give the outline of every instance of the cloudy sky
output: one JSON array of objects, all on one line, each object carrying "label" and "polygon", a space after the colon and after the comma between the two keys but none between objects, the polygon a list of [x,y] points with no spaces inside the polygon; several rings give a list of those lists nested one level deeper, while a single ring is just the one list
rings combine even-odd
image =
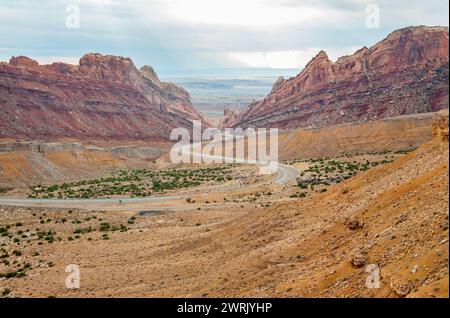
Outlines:
[{"label": "cloudy sky", "polygon": [[[319,50],[324,49],[332,59],[351,53],[363,46],[370,46],[383,38],[392,30],[411,25],[449,25],[448,0],[324,0],[320,1],[306,0],[80,0],[0,0],[0,60],[7,60],[14,55],[26,55],[45,63],[55,61],[78,62],[80,56],[87,52],[97,52],[131,57],[139,67],[145,63],[154,66],[158,73],[170,75],[183,74],[205,70],[260,68],[302,68]],[[77,23],[76,12],[79,7],[79,29]],[[379,24],[376,10],[379,9]]]}]

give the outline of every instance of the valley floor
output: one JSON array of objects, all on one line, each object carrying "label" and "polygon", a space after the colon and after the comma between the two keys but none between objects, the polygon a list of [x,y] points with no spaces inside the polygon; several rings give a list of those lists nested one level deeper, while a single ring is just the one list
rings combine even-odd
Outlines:
[{"label": "valley floor", "polygon": [[[328,192],[286,203],[275,204],[267,208],[256,208],[248,203],[220,208],[212,207],[151,216],[136,216],[132,213],[120,212],[111,213],[73,211],[2,208],[1,216],[2,222],[11,226],[8,232],[32,234],[38,227],[41,238],[36,240],[30,235],[31,243],[5,244],[3,257],[24,270],[25,277],[0,278],[1,288],[11,296],[106,297],[173,297],[177,296],[200,297],[225,296],[314,297],[405,297],[448,297],[448,144],[436,140],[390,164],[372,169],[339,185],[331,187]],[[65,287],[66,268],[71,263],[80,267],[81,289],[70,290]],[[375,264],[381,268],[381,284],[379,289],[366,288],[367,264]],[[2,271],[13,267],[2,265]]]},{"label": "valley floor", "polygon": [[[226,197],[210,198],[211,202],[179,200],[180,209],[172,211],[149,208],[136,214],[136,210],[106,211],[4,207],[0,207],[0,291],[6,297],[240,297],[448,297],[449,177],[448,113],[433,125],[434,139],[415,150],[388,163],[380,165],[342,182],[328,187],[326,192],[314,191],[303,197],[280,200],[270,199],[270,204],[261,204],[253,199],[243,200],[241,194],[230,191]],[[66,289],[67,267],[72,263],[80,268],[80,289]],[[374,269],[380,269],[380,288],[368,288],[367,281]],[[270,197],[267,189],[260,194]]]}]

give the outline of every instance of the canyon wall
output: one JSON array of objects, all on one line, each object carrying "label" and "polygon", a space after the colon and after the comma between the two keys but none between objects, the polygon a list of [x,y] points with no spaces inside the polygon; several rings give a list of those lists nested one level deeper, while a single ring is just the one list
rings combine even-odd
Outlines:
[{"label": "canyon wall", "polygon": [[388,117],[437,111],[448,107],[449,83],[449,35],[447,27],[410,27],[392,32],[388,37],[370,48],[364,47],[352,55],[341,57],[334,64],[323,50],[316,55],[296,77],[288,79],[278,78],[271,92],[264,100],[251,104],[245,112],[236,118],[227,118],[223,121],[229,126],[252,127],[304,128],[314,128],[350,122],[368,122]]},{"label": "canyon wall", "polygon": [[35,61],[26,57],[13,57],[9,63],[0,63],[0,138],[22,140],[51,140],[69,138],[84,140],[96,139],[101,140],[150,140],[167,139],[173,127],[183,127],[190,128],[192,119],[205,121],[201,114],[194,109],[191,103],[189,93],[174,84],[161,82],[152,68],[144,65],[139,71],[130,58],[96,54],[87,54],[80,59],[79,65],[56,63],[49,65],[40,65]]}]

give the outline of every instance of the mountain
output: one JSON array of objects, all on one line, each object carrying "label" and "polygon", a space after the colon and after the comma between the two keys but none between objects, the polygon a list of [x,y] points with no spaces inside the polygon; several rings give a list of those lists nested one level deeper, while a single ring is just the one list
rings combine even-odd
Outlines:
[{"label": "mountain", "polygon": [[320,127],[350,122],[365,122],[394,116],[437,111],[448,107],[449,82],[449,33],[447,27],[430,27],[420,26],[401,29],[393,32],[386,38],[370,48],[364,47],[352,55],[342,57],[333,63],[324,51],[319,52],[296,77],[288,79],[281,78],[276,81],[270,94],[261,101],[251,104],[239,118],[224,119],[229,126],[295,128]]},{"label": "mountain", "polygon": [[39,65],[36,61],[24,56],[10,58],[10,63],[0,63],[0,138],[11,138],[25,140],[46,140],[66,138],[104,140],[109,139],[132,140],[167,139],[171,130],[176,127],[190,128],[192,119],[206,120],[192,106],[188,92],[172,83],[161,82],[153,69],[149,66],[145,66],[138,70],[131,59],[116,56],[95,54],[86,54],[80,60],[78,65],[55,63],[48,65]]}]

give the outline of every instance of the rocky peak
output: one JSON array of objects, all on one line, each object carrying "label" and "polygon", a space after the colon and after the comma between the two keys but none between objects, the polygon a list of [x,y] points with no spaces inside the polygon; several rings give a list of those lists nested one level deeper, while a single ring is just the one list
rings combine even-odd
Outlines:
[{"label": "rocky peak", "polygon": [[34,68],[39,67],[39,63],[37,61],[25,56],[20,56],[16,57],[12,57],[10,60],[9,64],[13,66],[21,67],[25,67]]},{"label": "rocky peak", "polygon": [[130,58],[108,55],[103,55],[96,53],[89,53],[82,57],[79,62],[79,70],[93,78],[99,80],[105,80],[114,82],[118,82],[126,84],[130,84],[132,80],[139,76],[139,72]]},{"label": "rocky peak", "polygon": [[321,50],[316,56],[314,59],[329,59],[327,53],[323,50]]},{"label": "rocky peak", "polygon": [[89,53],[81,57],[79,64],[82,67],[92,67],[104,65],[122,65],[127,68],[129,65],[134,65],[131,59],[126,57],[117,56],[109,55],[104,55],[97,53]]},{"label": "rocky peak", "polygon": [[331,64],[331,62],[328,57],[327,53],[325,51],[321,50],[310,62],[308,62],[304,69],[304,70],[308,70],[313,68],[319,65]]},{"label": "rocky peak", "polygon": [[158,85],[162,84],[157,74],[154,69],[151,66],[145,65],[140,68],[140,70],[141,74],[147,79]]},{"label": "rocky peak", "polygon": [[298,75],[299,85],[304,89],[319,89],[325,85],[328,81],[332,79],[332,63],[329,59],[325,51],[320,51],[305,67],[303,71]]}]

